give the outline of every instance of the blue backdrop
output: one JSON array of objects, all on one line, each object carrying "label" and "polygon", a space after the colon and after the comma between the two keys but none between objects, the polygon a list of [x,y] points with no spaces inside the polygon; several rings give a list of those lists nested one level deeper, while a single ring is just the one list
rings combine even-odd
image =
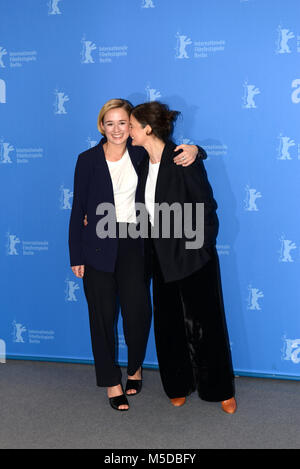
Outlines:
[{"label": "blue backdrop", "polygon": [[[96,125],[98,112],[105,101],[115,97],[125,97],[135,104],[159,99],[182,113],[175,130],[176,142],[201,144],[208,153],[206,167],[218,203],[221,226],[217,246],[220,257],[225,302],[235,373],[300,378],[300,290],[299,286],[300,248],[299,224],[300,168],[300,1],[294,0],[122,0],[0,0],[0,178],[1,216],[0,220],[1,296],[0,339],[5,342],[8,357],[84,361],[92,361],[87,308],[81,281],[74,276],[69,266],[67,239],[73,187],[73,176],[77,155],[100,140]],[[154,341],[151,333],[145,365],[156,366],[156,355]],[[121,363],[126,362],[126,349],[120,323],[119,349]]]}]

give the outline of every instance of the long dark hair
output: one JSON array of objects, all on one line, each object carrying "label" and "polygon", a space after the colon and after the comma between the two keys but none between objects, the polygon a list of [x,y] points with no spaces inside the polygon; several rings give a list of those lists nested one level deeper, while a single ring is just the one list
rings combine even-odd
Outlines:
[{"label": "long dark hair", "polygon": [[151,133],[160,139],[164,141],[168,140],[173,132],[175,122],[180,112],[171,110],[169,109],[168,105],[156,101],[141,104],[135,107],[131,111],[131,113],[135,118],[142,126],[144,128],[148,125],[150,125],[152,129]]}]

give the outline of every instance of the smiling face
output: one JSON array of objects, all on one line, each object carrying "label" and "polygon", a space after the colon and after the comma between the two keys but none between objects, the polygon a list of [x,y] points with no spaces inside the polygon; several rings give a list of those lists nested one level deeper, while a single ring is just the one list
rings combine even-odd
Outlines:
[{"label": "smiling face", "polygon": [[130,135],[132,139],[132,144],[138,146],[144,146],[149,134],[149,129],[151,130],[150,126],[147,125],[144,129],[142,126],[136,119],[132,114],[130,117],[130,128],[129,126],[130,131]]},{"label": "smiling face", "polygon": [[127,140],[129,136],[129,116],[127,112],[124,108],[115,108],[110,110],[104,115],[103,122],[101,122],[101,128],[104,132],[108,142],[116,145],[120,144],[124,144]]}]

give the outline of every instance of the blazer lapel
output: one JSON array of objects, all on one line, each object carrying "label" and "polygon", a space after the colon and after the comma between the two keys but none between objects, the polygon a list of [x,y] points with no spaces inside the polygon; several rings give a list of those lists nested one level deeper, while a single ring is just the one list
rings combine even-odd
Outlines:
[{"label": "blazer lapel", "polygon": [[162,156],[159,170],[157,179],[155,195],[155,203],[162,203],[165,199],[164,195],[168,187],[168,183],[169,173],[168,168],[174,164],[173,159],[176,156],[173,149],[177,147],[172,141],[168,141],[165,146]]},{"label": "blazer lapel", "polygon": [[105,192],[107,195],[107,202],[112,202],[114,205],[114,195],[112,182],[108,166],[106,161],[104,152],[102,144],[103,142],[103,138],[100,143],[96,146],[95,159],[95,163],[94,167],[96,180],[99,181],[99,187],[101,184],[101,193]]},{"label": "blazer lapel", "polygon": [[139,146],[133,146],[132,143],[132,139],[129,137],[127,141],[127,147],[131,161],[136,171],[137,175],[139,175],[140,170],[140,166],[141,164],[145,159],[148,160],[148,155],[146,151],[143,147]]},{"label": "blazer lapel", "polygon": [[136,156],[136,150],[131,146],[127,146],[128,152],[133,166],[138,176],[138,158]]},{"label": "blazer lapel", "polygon": [[149,158],[145,159],[141,164],[139,167],[138,174],[139,179],[138,184],[138,189],[136,195],[136,201],[145,204],[145,192],[147,179],[149,171]]}]

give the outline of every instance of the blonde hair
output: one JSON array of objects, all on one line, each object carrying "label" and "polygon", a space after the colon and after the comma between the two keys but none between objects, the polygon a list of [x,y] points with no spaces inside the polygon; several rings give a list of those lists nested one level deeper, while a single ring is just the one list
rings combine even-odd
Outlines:
[{"label": "blonde hair", "polygon": [[101,109],[98,116],[97,125],[99,132],[103,135],[105,135],[101,127],[101,122],[103,125],[103,120],[105,115],[109,110],[117,108],[124,108],[128,115],[129,116],[133,107],[131,103],[129,101],[122,99],[112,99],[108,101],[107,101]]}]

